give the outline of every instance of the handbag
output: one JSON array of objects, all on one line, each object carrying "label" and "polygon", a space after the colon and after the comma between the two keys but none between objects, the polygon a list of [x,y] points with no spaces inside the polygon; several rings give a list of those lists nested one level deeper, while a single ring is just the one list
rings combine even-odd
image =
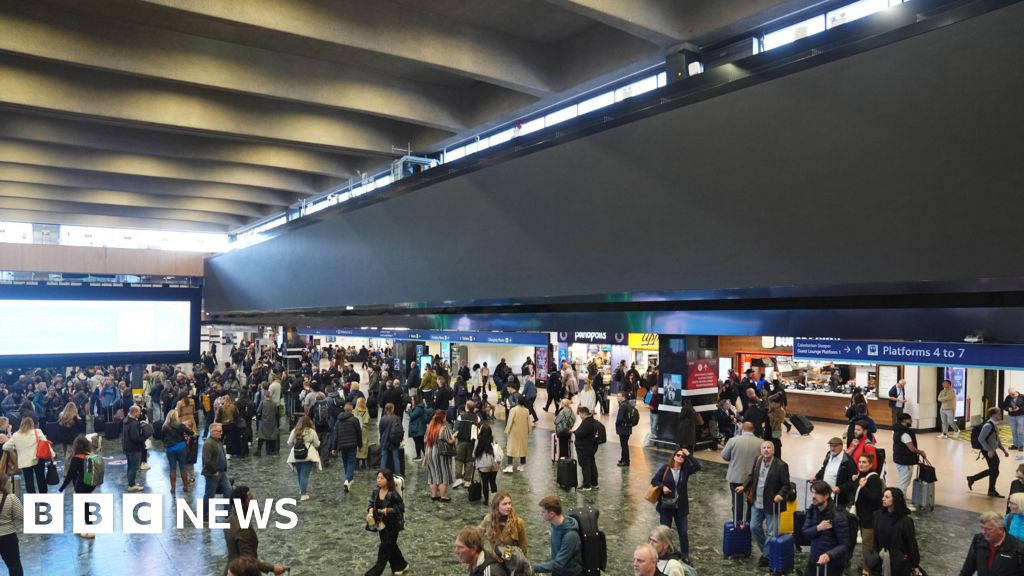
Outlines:
[{"label": "handbag", "polygon": [[57,469],[55,465],[51,460],[47,466],[46,477],[46,481],[47,485],[53,486],[58,485],[60,481]]},{"label": "handbag", "polygon": [[471,502],[479,502],[482,498],[482,485],[480,481],[475,479],[475,467],[471,473],[471,480],[467,490],[468,496],[468,500]]},{"label": "handbag", "polygon": [[52,446],[52,441],[40,438],[38,430],[36,430],[35,434],[37,442],[36,453],[36,458],[39,460],[52,460],[54,457]]},{"label": "handbag", "polygon": [[918,477],[922,482],[929,483],[933,483],[937,481],[937,476],[935,467],[925,463],[921,463],[918,468],[919,475]]},{"label": "handbag", "polygon": [[[441,457],[448,458],[452,458],[456,456],[456,446],[446,440],[441,439],[439,434],[437,441],[439,444],[439,453]],[[449,430],[449,436],[451,436],[450,429]]]},{"label": "handbag", "polygon": [[661,480],[661,484],[650,486],[645,493],[644,497],[649,503],[656,504],[661,498],[662,490],[662,486],[667,475],[669,468],[667,465],[665,471]]}]

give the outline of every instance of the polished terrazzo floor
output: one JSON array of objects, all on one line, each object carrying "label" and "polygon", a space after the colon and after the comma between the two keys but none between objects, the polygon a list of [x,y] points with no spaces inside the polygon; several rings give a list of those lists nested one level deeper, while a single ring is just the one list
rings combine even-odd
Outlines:
[{"label": "polished terrazzo floor", "polygon": [[[125,535],[119,532],[87,541],[70,534],[49,536],[21,535],[23,561],[27,574],[121,575],[127,572],[167,575],[221,575],[226,557],[223,536],[220,530],[187,528],[179,531],[172,528],[175,513],[168,489],[165,460],[159,449],[150,456],[151,470],[145,473],[146,492],[165,493],[166,533],[159,535]],[[551,431],[537,427],[532,435],[526,472],[499,475],[499,489],[511,490],[519,513],[527,522],[532,558],[545,559],[549,556],[548,531],[537,514],[536,502],[545,495],[558,494],[567,508],[590,503],[602,509],[601,526],[608,536],[610,575],[631,574],[630,560],[633,548],[658,521],[654,508],[641,497],[654,469],[664,461],[669,452],[633,446],[631,468],[616,468],[619,446],[610,442],[599,451],[600,490],[588,493],[563,492],[556,487],[549,452]],[[359,470],[352,493],[346,494],[341,489],[341,467],[336,464],[312,474],[310,500],[298,504],[299,524],[293,531],[268,528],[260,532],[261,559],[290,566],[292,574],[362,574],[372,564],[376,551],[377,536],[364,530],[362,524],[373,472]],[[465,574],[452,552],[453,536],[461,527],[478,523],[485,513],[484,505],[468,503],[465,490],[452,491],[453,502],[445,504],[430,501],[424,469],[412,464],[409,448],[406,530],[399,541],[416,574],[429,575]],[[721,555],[722,523],[729,517],[724,465],[707,460],[704,470],[692,479],[690,534],[693,560],[702,575],[757,574],[756,559],[724,560]],[[976,525],[974,513],[943,507],[915,514],[926,566],[931,574],[949,574],[957,571]],[[283,456],[231,459],[229,477],[250,486],[257,498],[298,497],[296,481]],[[117,463],[119,448],[117,441],[105,445],[104,452],[113,458],[103,492],[121,494],[126,466]]]}]

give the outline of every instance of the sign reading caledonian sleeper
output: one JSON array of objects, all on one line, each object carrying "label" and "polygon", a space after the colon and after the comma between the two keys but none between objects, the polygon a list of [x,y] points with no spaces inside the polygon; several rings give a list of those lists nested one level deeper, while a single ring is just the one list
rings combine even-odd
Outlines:
[{"label": "sign reading caledonian sleeper", "polygon": [[545,333],[479,332],[481,331],[445,331],[358,329],[301,329],[297,331],[302,335],[368,338],[379,338],[397,340],[430,341],[453,342],[471,344],[492,344],[534,346],[546,346],[549,342],[549,335]]},{"label": "sign reading caledonian sleeper", "polygon": [[881,364],[948,366],[996,369],[1024,369],[1024,346],[959,343],[917,342],[892,342],[845,340],[823,340],[799,338],[794,340],[793,359],[827,361],[844,361]]}]

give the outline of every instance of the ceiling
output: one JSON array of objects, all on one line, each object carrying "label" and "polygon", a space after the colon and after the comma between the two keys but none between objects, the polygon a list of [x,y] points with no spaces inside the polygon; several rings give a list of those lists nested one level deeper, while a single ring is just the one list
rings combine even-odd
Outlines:
[{"label": "ceiling", "polygon": [[0,219],[26,222],[218,232],[230,232],[385,165],[408,146],[416,153],[428,153],[455,139],[526,114],[662,61],[666,50],[685,42],[704,44],[817,3],[806,0],[373,0],[240,0],[222,3],[199,0],[4,0],[0,8]]}]

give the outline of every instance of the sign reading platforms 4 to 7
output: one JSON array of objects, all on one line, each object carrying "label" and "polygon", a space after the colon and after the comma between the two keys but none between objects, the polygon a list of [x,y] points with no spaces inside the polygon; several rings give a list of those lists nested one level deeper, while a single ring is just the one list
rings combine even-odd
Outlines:
[{"label": "sign reading platforms 4 to 7", "polygon": [[826,361],[842,361],[881,364],[927,365],[1019,370],[1024,368],[1024,346],[959,343],[915,342],[890,342],[847,340],[837,340],[797,338],[794,342],[793,353],[794,359]]}]

